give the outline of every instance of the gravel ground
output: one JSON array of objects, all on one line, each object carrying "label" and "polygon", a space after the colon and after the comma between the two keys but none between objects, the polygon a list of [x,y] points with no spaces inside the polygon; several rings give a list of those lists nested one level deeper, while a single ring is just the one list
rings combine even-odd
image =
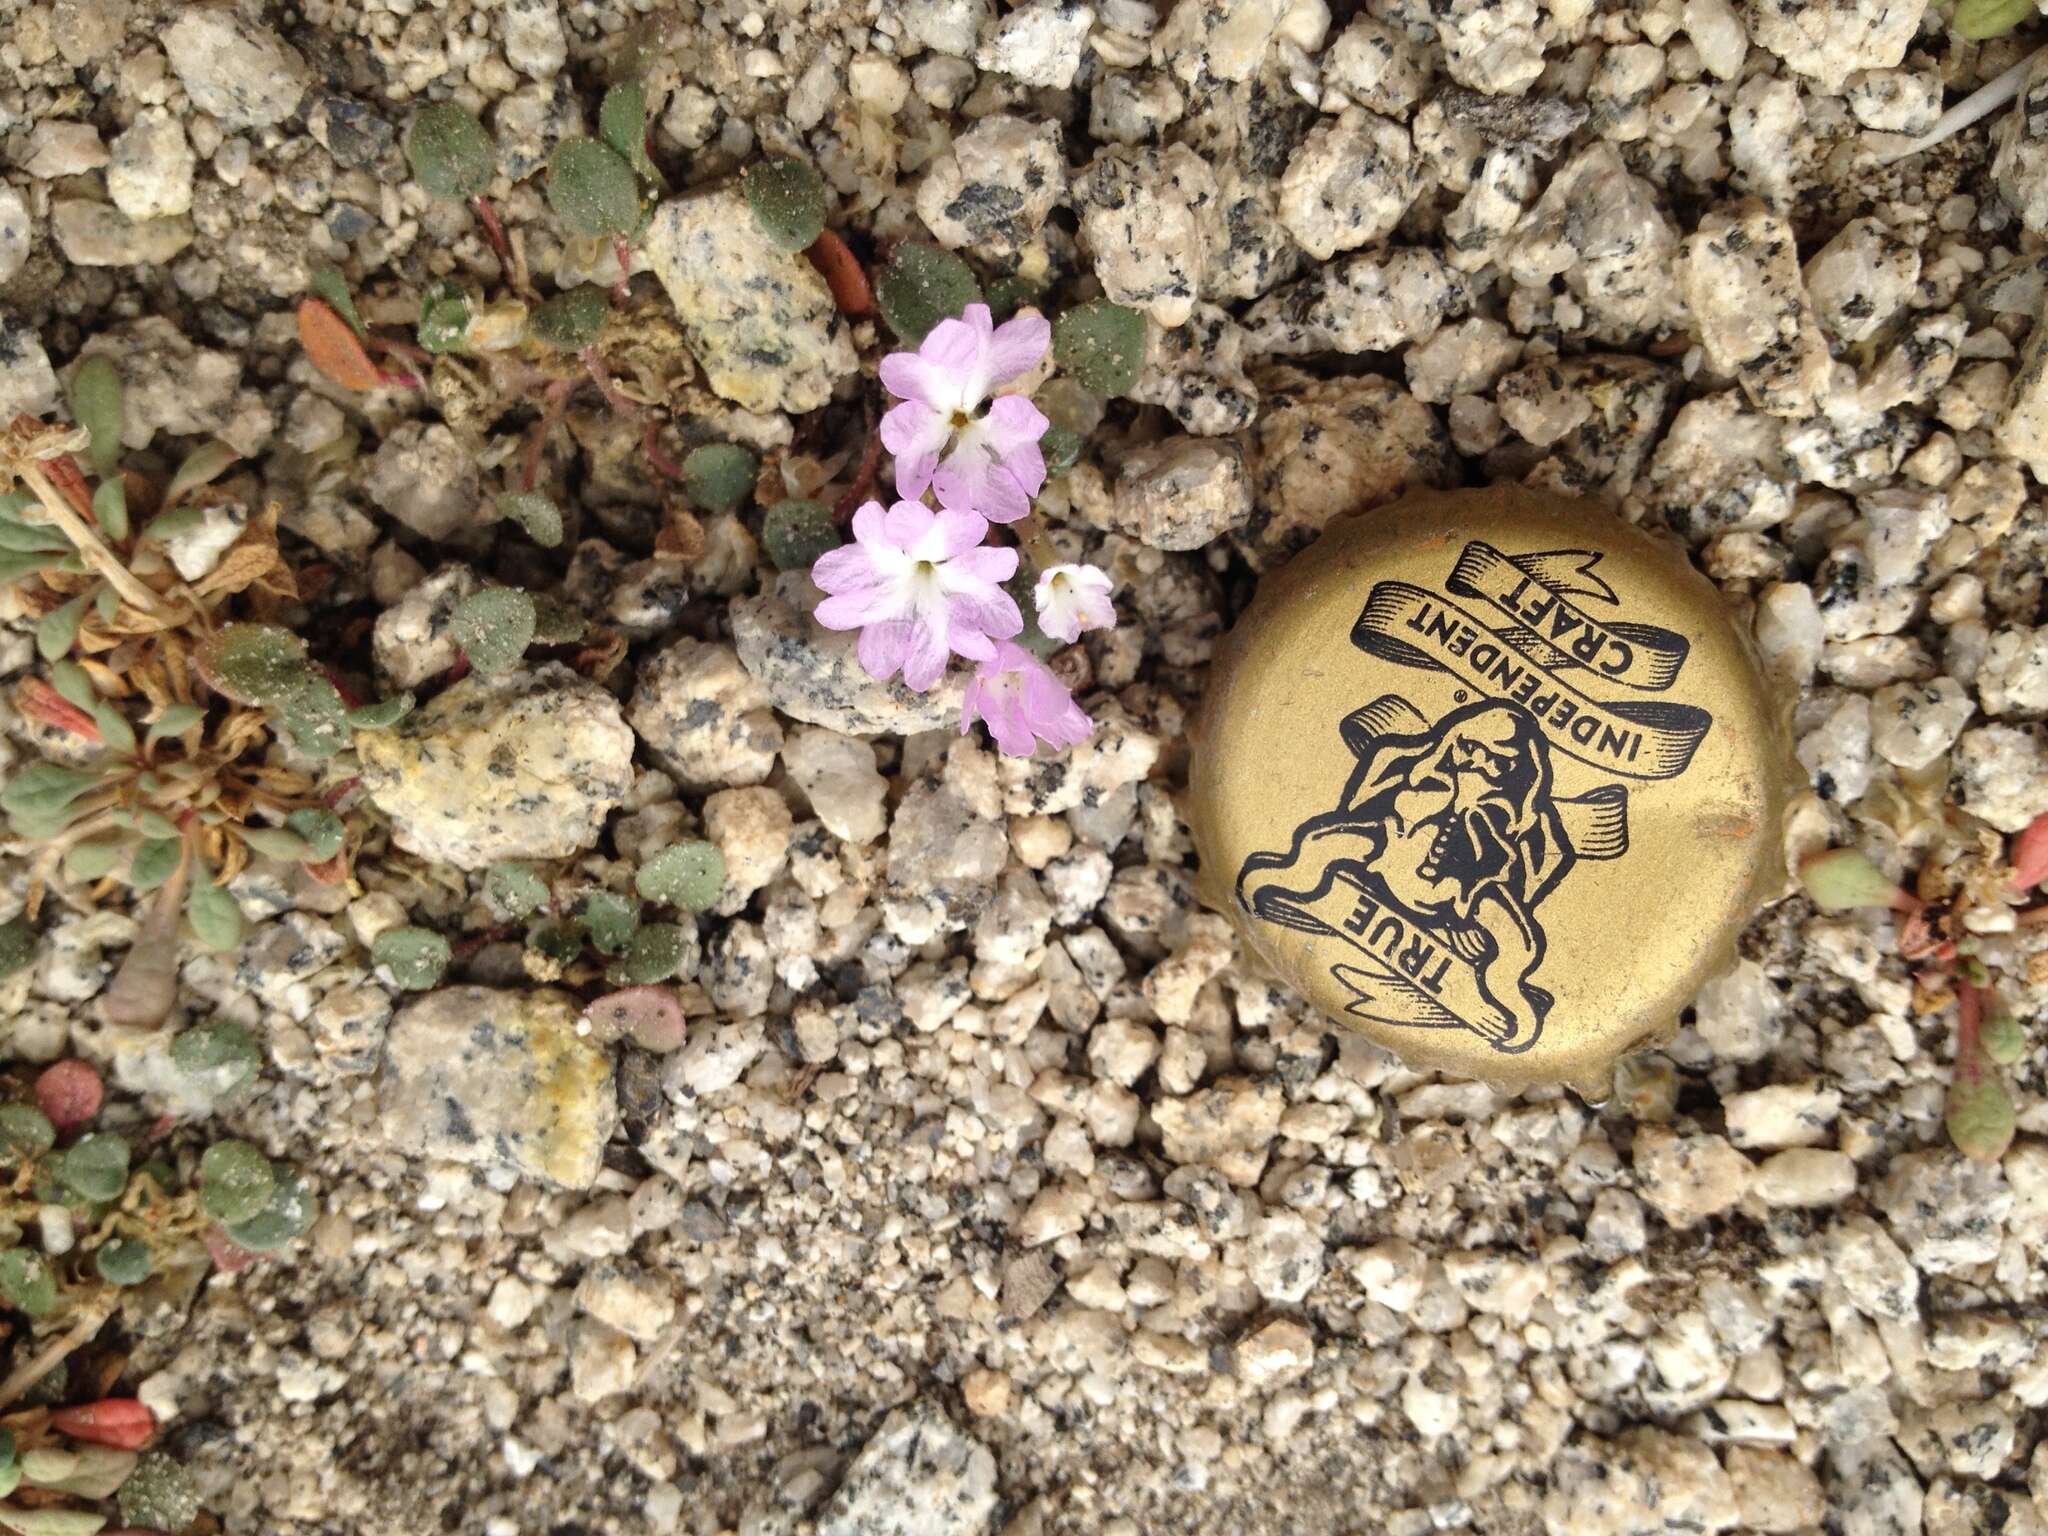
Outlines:
[{"label": "gravel ground", "polygon": [[[1416,487],[1521,480],[1590,497],[1683,543],[1755,629],[1812,778],[1787,831],[1791,854],[1850,843],[1939,896],[2047,809],[2048,329],[2048,61],[1986,122],[1892,161],[1949,106],[2028,57],[2042,24],[1971,43],[1922,0],[1345,0],[891,0],[625,6],[608,0],[204,6],[140,0],[9,0],[0,48],[0,416],[60,413],[75,359],[103,353],[126,379],[130,448],[175,455],[210,435],[243,454],[239,516],[277,501],[288,555],[326,577],[294,617],[362,678],[434,697],[348,758],[368,839],[340,888],[260,860],[234,887],[251,932],[229,956],[188,949],[174,1029],[217,1016],[250,1024],[270,1053],[261,1091],[218,1117],[313,1179],[325,1213],[297,1249],[203,1286],[184,1309],[128,1321],[135,1379],[226,1532],[947,1536],[1193,1532],[2025,1534],[2048,1529],[2048,1051],[2048,933],[1987,898],[1964,921],[2025,1036],[2009,1081],[2019,1132],[2000,1160],[1964,1158],[1942,1126],[1956,1038],[1951,994],[1899,958],[1887,912],[1822,915],[1796,893],[1763,914],[1665,1049],[1629,1059],[1606,1104],[1417,1075],[1255,973],[1193,896],[1184,735],[1214,642],[1268,571],[1337,517]],[[320,266],[338,266],[370,323],[409,331],[430,280],[506,283],[480,220],[413,181],[400,145],[418,106],[451,98],[483,118],[500,157],[491,197],[540,288],[629,277],[635,385],[658,379],[679,437],[748,443],[792,491],[844,488],[861,453],[862,383],[889,341],[755,233],[729,179],[768,152],[810,157],[857,255],[933,240],[1059,308],[1104,295],[1149,317],[1144,372],[1040,503],[1060,548],[1110,571],[1123,623],[1060,658],[1099,724],[1088,746],[1026,763],[954,733],[958,691],[921,698],[871,682],[756,549],[758,513],[704,515],[677,561],[636,427],[579,394],[544,464],[572,530],[546,551],[494,519],[534,420],[444,360],[426,388],[341,389],[300,351],[292,309]],[[665,1055],[577,1033],[578,982],[525,963],[480,895],[484,868],[508,857],[613,890],[679,835],[717,844],[727,881],[687,935],[687,1043]],[[107,1036],[93,1004],[136,932],[120,895],[97,914],[57,901],[35,966],[0,982],[10,1058],[84,1053],[153,1107],[152,1051]],[[541,196],[547,152],[637,72],[670,197],[623,274],[609,242],[564,235]],[[451,608],[487,576],[552,593],[616,646],[448,685]],[[409,994],[365,950],[406,921],[459,940],[446,984]],[[38,669],[20,600],[0,593],[0,675]],[[0,702],[0,776],[48,749],[47,735]],[[26,900],[27,849],[0,852],[0,918]]]}]

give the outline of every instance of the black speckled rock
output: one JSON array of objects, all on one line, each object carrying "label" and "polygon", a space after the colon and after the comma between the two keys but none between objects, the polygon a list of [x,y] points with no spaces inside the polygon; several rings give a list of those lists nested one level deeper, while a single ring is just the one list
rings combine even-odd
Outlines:
[{"label": "black speckled rock", "polygon": [[195,107],[213,116],[229,129],[276,124],[292,114],[311,80],[305,58],[268,28],[244,21],[231,8],[191,5],[162,34],[162,45]]},{"label": "black speckled rock", "polygon": [[818,1523],[818,1536],[976,1536],[988,1530],[995,1503],[995,1459],[989,1450],[959,1429],[937,1408],[919,1403],[893,1412],[862,1450]]},{"label": "black speckled rock", "polygon": [[389,730],[359,732],[356,738],[365,790],[392,822],[398,845],[422,857],[476,870],[505,858],[566,858],[595,845],[607,814],[622,801],[632,782],[634,737],[612,695],[558,663],[492,677],[470,674]]},{"label": "black speckled rock", "polygon": [[869,676],[857,661],[857,633],[825,630],[808,617],[821,596],[804,574],[786,573],[773,591],[732,603],[733,636],[742,665],[761,685],[776,710],[795,719],[857,736],[903,734],[957,727],[967,673],[957,667],[925,694],[914,693],[896,681],[882,682]]},{"label": "black speckled rock", "polygon": [[585,1189],[595,1180],[617,1114],[611,1059],[592,1037],[577,1033],[578,1005],[569,994],[548,987],[525,992],[458,986],[433,992],[400,1010],[386,1039],[378,1102],[382,1134],[392,1146],[411,1156],[475,1164]]},{"label": "black speckled rock", "polygon": [[835,383],[859,368],[846,321],[838,313],[825,282],[805,258],[779,250],[760,232],[742,195],[735,189],[669,201],[657,209],[642,243],[648,260],[670,297],[687,342],[715,392],[749,410],[805,412],[828,402]]}]

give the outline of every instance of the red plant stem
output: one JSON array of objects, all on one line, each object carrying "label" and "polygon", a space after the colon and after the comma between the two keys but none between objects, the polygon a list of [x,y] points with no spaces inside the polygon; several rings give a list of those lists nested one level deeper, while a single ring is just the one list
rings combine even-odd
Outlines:
[{"label": "red plant stem", "polygon": [[361,783],[359,775],[347,779],[323,795],[322,802],[327,809],[332,810],[338,807]]},{"label": "red plant stem", "polygon": [[602,358],[594,345],[584,349],[580,355],[587,372],[611,407],[629,420],[639,419],[640,411],[639,404],[623,393],[611,378]]},{"label": "red plant stem", "polygon": [[537,486],[542,458],[547,437],[562,417],[575,380],[559,380],[549,385],[546,392],[544,412],[534,429],[526,449],[522,474],[522,490],[531,491]]},{"label": "red plant stem", "polygon": [[854,479],[835,504],[832,513],[835,523],[844,526],[848,524],[864,497],[872,487],[880,464],[882,446],[877,427],[872,396],[865,401],[867,435],[860,462]]},{"label": "red plant stem", "polygon": [[612,289],[612,301],[615,306],[623,306],[628,296],[631,257],[629,245],[623,235],[615,234],[613,238],[614,252],[619,268],[619,275]]},{"label": "red plant stem", "polygon": [[651,464],[659,473],[671,479],[680,481],[684,478],[682,470],[667,453],[660,441],[660,421],[650,416],[645,423],[642,440],[643,451]]},{"label": "red plant stem", "polygon": [[512,273],[514,264],[508,240],[502,225],[488,196],[480,194],[471,200],[473,209],[483,227],[488,240],[500,260],[504,274],[509,279]]},{"label": "red plant stem", "polygon": [[369,332],[363,339],[369,351],[401,357],[420,365],[431,366],[433,356],[423,348],[408,342],[386,338]]},{"label": "red plant stem", "polygon": [[1958,1004],[1955,1078],[1962,1082],[1973,1083],[1983,1076],[1985,1064],[1981,1043],[1982,995],[1978,987],[1959,975],[1955,980]]}]

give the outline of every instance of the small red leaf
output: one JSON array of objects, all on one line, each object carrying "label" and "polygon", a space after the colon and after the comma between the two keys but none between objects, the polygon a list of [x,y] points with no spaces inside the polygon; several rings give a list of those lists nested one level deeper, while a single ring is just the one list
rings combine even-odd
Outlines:
[{"label": "small red leaf", "polygon": [[857,318],[873,312],[872,290],[859,260],[841,238],[828,229],[822,232],[806,253],[814,266],[825,279],[839,309],[846,314]]},{"label": "small red leaf", "polygon": [[17,703],[22,713],[39,723],[68,731],[92,742],[99,742],[101,738],[96,724],[90,716],[63,698],[48,684],[36,678],[27,678],[17,688]]},{"label": "small red leaf", "polygon": [[2011,887],[2015,894],[2025,894],[2048,878],[2048,812],[2033,819],[2015,838],[2011,854],[2013,872]]},{"label": "small red leaf", "polygon": [[57,1062],[40,1074],[35,1084],[34,1093],[38,1106],[60,1133],[66,1133],[88,1122],[99,1112],[103,1099],[103,1083],[99,1074],[89,1063],[73,1058]]},{"label": "small red leaf", "polygon": [[224,1273],[237,1273],[248,1268],[257,1261],[259,1255],[235,1243],[218,1225],[208,1227],[204,1235],[204,1243],[215,1265]]},{"label": "small red leaf", "polygon": [[55,1410],[51,1418],[52,1426],[61,1433],[78,1440],[128,1450],[140,1449],[154,1435],[156,1426],[153,1414],[138,1400],[130,1398],[108,1398],[92,1403]]},{"label": "small red leaf", "polygon": [[296,310],[300,340],[307,356],[317,369],[345,389],[363,391],[377,388],[386,381],[351,327],[332,309],[318,299],[303,299]]}]

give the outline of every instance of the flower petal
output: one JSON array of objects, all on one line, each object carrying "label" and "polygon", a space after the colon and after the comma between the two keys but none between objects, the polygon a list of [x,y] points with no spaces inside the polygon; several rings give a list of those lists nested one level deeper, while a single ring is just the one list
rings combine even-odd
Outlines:
[{"label": "flower petal", "polygon": [[896,480],[899,495],[910,499],[920,495],[929,484],[940,455],[951,435],[947,417],[919,402],[907,401],[892,408],[882,417],[878,433],[884,446],[896,458]]},{"label": "flower petal", "polygon": [[[999,588],[948,593],[946,602],[949,642],[957,653],[979,659],[986,659],[994,654],[993,640],[1009,638],[1021,632],[1023,626],[1022,615],[1013,599]],[[977,641],[973,650],[963,647],[962,637],[973,635]]]},{"label": "flower petal", "polygon": [[879,680],[887,680],[901,668],[909,652],[914,634],[922,627],[910,620],[897,620],[871,625],[861,631],[857,646],[858,660],[869,675]]},{"label": "flower petal", "polygon": [[989,386],[988,355],[991,333],[985,323],[978,328],[970,319],[949,317],[938,322],[927,334],[916,355],[931,370],[920,375],[921,381],[934,392],[927,401],[942,412],[973,411],[987,395]]},{"label": "flower petal", "polygon": [[914,559],[930,559],[919,552],[919,547],[930,532],[938,514],[920,502],[900,499],[888,509],[884,517],[883,536],[889,546]]},{"label": "flower petal", "polygon": [[947,644],[927,625],[919,623],[911,626],[908,650],[903,663],[903,680],[906,686],[916,692],[927,692],[942,675],[950,654]]},{"label": "flower petal", "polygon": [[991,380],[998,384],[1020,376],[1037,366],[1049,347],[1051,336],[1050,322],[1044,317],[1036,314],[1018,314],[993,331],[989,349],[989,367]]},{"label": "flower petal", "polygon": [[983,546],[956,556],[947,563],[945,575],[949,587],[967,580],[997,587],[1015,575],[1019,557],[1018,550],[1008,546]]},{"label": "flower petal", "polygon": [[987,521],[976,512],[947,507],[939,513],[917,549],[910,551],[916,558],[949,561],[968,554],[981,546],[988,529]]}]

